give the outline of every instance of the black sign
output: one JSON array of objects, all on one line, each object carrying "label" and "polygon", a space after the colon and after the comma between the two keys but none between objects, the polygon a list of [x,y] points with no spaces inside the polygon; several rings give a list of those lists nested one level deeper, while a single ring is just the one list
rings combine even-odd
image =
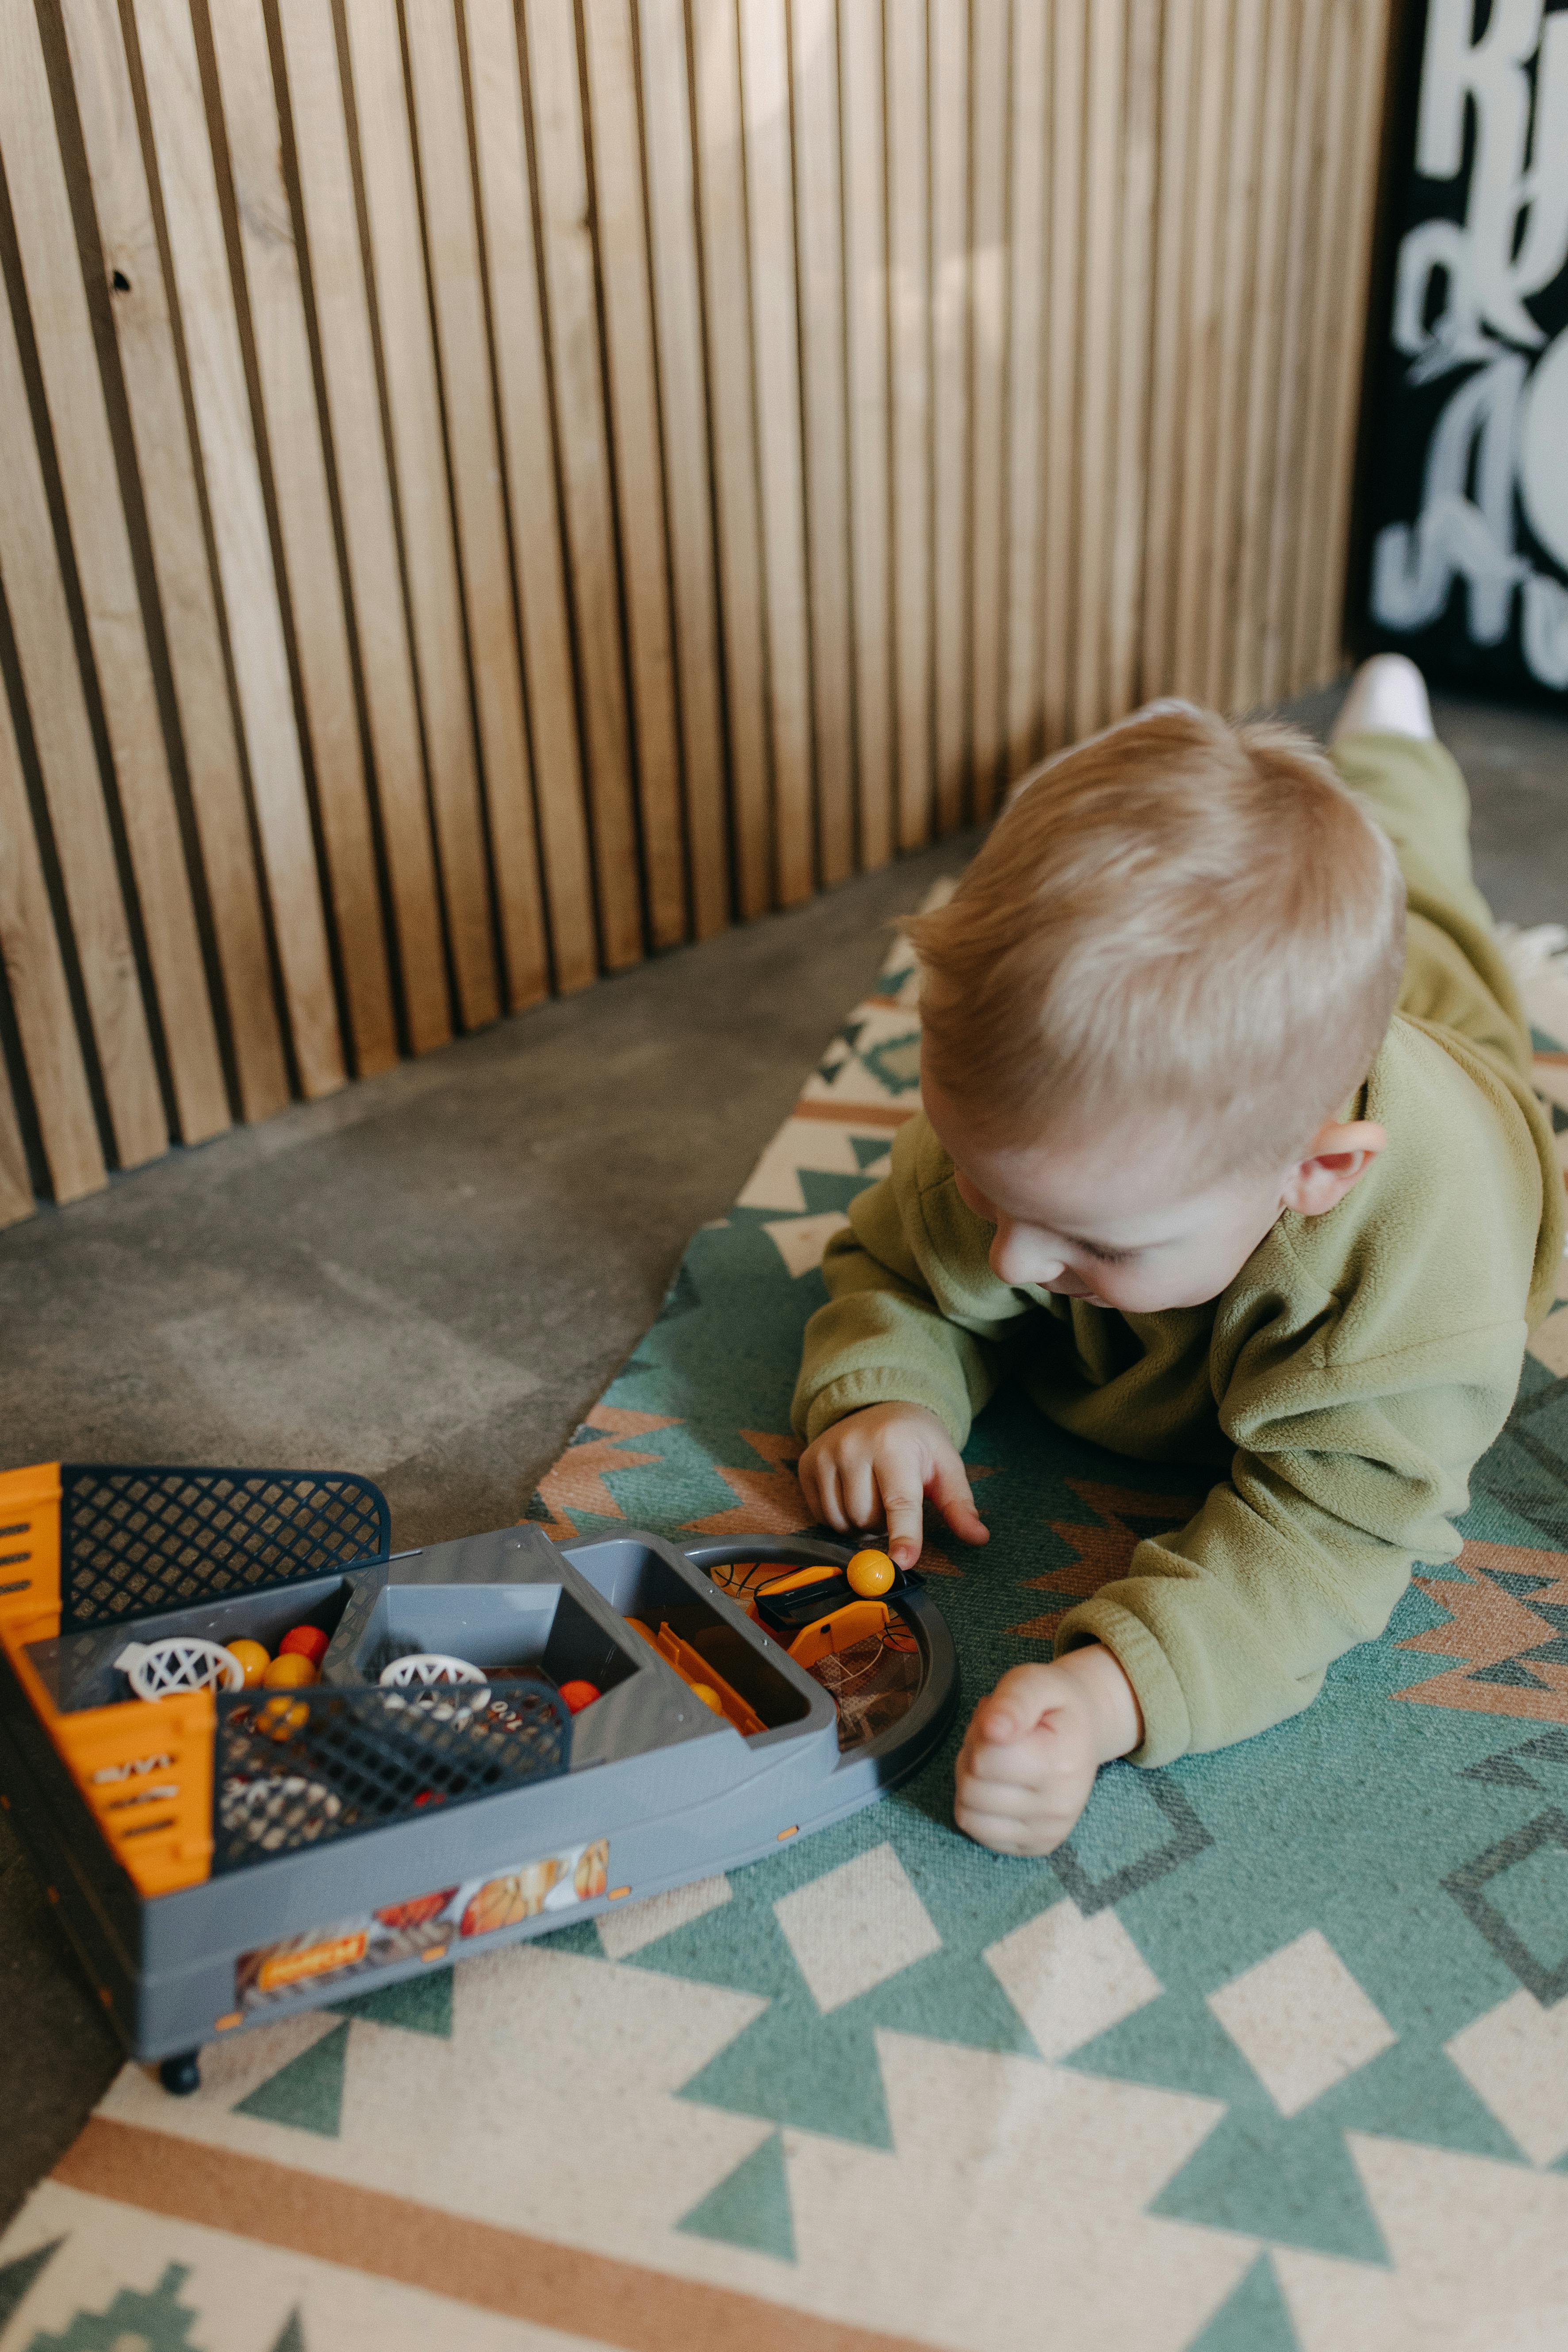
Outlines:
[{"label": "black sign", "polygon": [[1383,374],[1368,474],[1370,568],[1365,604],[1373,642],[1407,652],[1433,675],[1494,690],[1568,696],[1568,0],[1429,0],[1417,13],[1418,69],[1402,125],[1394,196],[1396,245]]}]

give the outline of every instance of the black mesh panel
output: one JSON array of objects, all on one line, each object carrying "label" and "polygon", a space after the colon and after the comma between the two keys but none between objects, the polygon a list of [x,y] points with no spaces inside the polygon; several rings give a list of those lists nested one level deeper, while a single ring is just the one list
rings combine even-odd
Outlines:
[{"label": "black mesh panel", "polygon": [[390,1518],[384,1497],[372,1482],[348,1474],[208,1468],[130,1468],[67,1465],[62,1468],[61,1536],[62,1632],[66,1633],[275,1586],[386,1555],[390,1548]]},{"label": "black mesh panel", "polygon": [[558,1693],[543,1682],[517,1676],[487,1687],[439,1685],[422,1693],[316,1686],[237,1694],[217,1698],[214,1874],[346,1835],[379,1828],[432,1808],[461,1803],[565,1772],[570,1758],[571,1717]]}]

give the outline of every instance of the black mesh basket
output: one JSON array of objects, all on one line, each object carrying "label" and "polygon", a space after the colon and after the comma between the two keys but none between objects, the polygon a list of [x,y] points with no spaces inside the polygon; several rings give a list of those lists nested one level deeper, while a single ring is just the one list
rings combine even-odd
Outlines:
[{"label": "black mesh basket", "polygon": [[61,1632],[67,1633],[254,1591],[387,1557],[390,1548],[390,1516],[384,1497],[372,1482],[351,1474],[220,1468],[61,1466]]},{"label": "black mesh basket", "polygon": [[571,1759],[571,1717],[557,1690],[532,1677],[515,1675],[484,1686],[443,1684],[412,1691],[380,1687],[297,1686],[218,1696],[214,1797],[214,1874],[226,1873],[285,1853],[562,1774]]}]

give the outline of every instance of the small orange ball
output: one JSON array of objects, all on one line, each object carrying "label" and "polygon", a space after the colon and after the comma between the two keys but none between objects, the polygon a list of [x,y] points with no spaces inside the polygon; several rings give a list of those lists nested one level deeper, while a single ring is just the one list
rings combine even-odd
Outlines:
[{"label": "small orange ball", "polygon": [[698,1683],[690,1685],[693,1696],[716,1715],[722,1716],[724,1712],[722,1703],[717,1692],[706,1684]]},{"label": "small orange ball", "polygon": [[329,1644],[327,1634],[320,1628],[307,1623],[294,1627],[283,1636],[279,1647],[280,1655],[299,1654],[319,1667]]},{"label": "small orange ball", "polygon": [[269,1687],[291,1687],[315,1684],[319,1680],[318,1669],[310,1660],[296,1652],[282,1653],[268,1665],[262,1677],[263,1685]]},{"label": "small orange ball", "polygon": [[846,1573],[851,1590],[861,1599],[879,1598],[892,1589],[895,1581],[895,1568],[888,1554],[868,1548],[854,1555],[847,1565]]},{"label": "small orange ball", "polygon": [[574,1716],[596,1701],[602,1695],[598,1687],[586,1679],[576,1678],[567,1680],[559,1685],[559,1694]]},{"label": "small orange ball", "polygon": [[262,1644],[250,1639],[239,1639],[226,1644],[230,1655],[240,1664],[244,1678],[244,1688],[254,1688],[261,1682],[270,1663],[269,1654]]}]

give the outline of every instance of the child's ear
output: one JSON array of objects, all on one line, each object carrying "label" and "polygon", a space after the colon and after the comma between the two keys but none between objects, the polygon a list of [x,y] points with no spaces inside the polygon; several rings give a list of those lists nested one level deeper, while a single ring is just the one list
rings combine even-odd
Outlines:
[{"label": "child's ear", "polygon": [[1363,1120],[1348,1124],[1329,1122],[1320,1131],[1308,1154],[1291,1169],[1281,1192],[1282,1204],[1304,1216],[1317,1216],[1333,1208],[1346,1196],[1387,1142],[1386,1131],[1377,1123]]}]

